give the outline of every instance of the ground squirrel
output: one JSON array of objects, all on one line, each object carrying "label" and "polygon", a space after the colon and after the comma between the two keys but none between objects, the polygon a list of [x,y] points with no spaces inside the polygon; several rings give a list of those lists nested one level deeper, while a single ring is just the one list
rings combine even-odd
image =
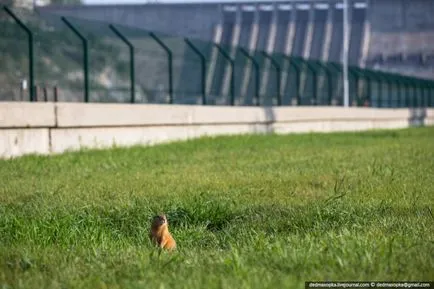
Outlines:
[{"label": "ground squirrel", "polygon": [[153,244],[157,245],[161,248],[169,250],[172,250],[176,248],[176,243],[174,239],[170,233],[168,229],[168,224],[166,216],[163,214],[161,214],[154,217],[152,223],[150,233],[150,238],[153,243]]}]

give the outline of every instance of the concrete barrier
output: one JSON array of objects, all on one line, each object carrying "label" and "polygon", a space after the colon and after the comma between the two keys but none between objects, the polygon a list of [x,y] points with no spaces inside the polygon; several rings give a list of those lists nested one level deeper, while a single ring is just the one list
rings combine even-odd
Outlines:
[{"label": "concrete barrier", "polygon": [[27,154],[46,154],[50,153],[50,147],[49,128],[28,128],[24,129],[0,129],[0,157],[3,158],[15,157]]},{"label": "concrete barrier", "polygon": [[434,125],[434,109],[423,110],[325,107],[244,107],[210,106],[117,104],[51,103],[5,103],[0,103],[0,158],[6,158],[19,156],[31,153],[44,154],[78,150],[82,148],[106,148],[114,146],[148,145],[179,140],[184,140],[204,136],[259,133],[293,133],[316,132],[357,131],[376,129],[387,129],[404,128],[414,125]]},{"label": "concrete barrier", "polygon": [[95,128],[67,128],[53,129],[51,132],[52,153],[60,153],[66,151],[77,150],[81,148],[107,148],[115,146],[151,145],[179,140],[185,140],[195,138],[202,136],[227,135],[251,133],[261,133],[266,132],[266,125],[239,124],[225,126],[223,125],[200,125],[194,126],[190,125],[180,126],[158,126],[136,127],[117,127]]},{"label": "concrete barrier", "polygon": [[433,126],[434,124],[434,109],[429,109],[428,111],[427,109],[425,121],[425,125],[429,126]]},{"label": "concrete barrier", "polygon": [[51,103],[41,103],[19,102],[5,102],[0,104],[0,129],[5,128],[15,128],[38,127],[51,127],[55,126],[55,104]]},{"label": "concrete barrier", "polygon": [[81,103],[59,103],[57,106],[57,127],[115,127],[123,126],[178,125],[207,124],[250,123],[265,122],[264,109],[253,107],[230,107],[208,106],[168,105],[151,105],[111,104],[88,104],[84,105]]}]

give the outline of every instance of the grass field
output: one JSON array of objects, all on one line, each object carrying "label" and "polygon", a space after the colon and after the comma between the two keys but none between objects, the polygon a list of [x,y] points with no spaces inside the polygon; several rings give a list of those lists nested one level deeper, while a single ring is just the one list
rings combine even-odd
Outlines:
[{"label": "grass field", "polygon": [[[434,127],[403,130],[347,134],[318,134],[275,136],[248,136],[209,138],[152,147],[79,152],[49,157],[32,156],[0,162],[0,288],[302,288],[305,280],[430,280],[434,275]],[[159,254],[148,241],[149,220],[158,211],[168,214],[170,228],[178,244],[178,252]]]}]

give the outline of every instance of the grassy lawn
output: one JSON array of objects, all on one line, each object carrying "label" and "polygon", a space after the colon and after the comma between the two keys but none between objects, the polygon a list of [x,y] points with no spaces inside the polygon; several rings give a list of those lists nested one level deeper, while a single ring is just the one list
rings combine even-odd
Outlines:
[{"label": "grassy lawn", "polygon": [[[403,130],[347,134],[322,134],[224,137],[209,138],[145,148],[141,147],[72,153],[49,157],[31,156],[0,162],[0,288],[302,288],[306,280],[430,280],[434,275],[434,127]],[[178,243],[177,253],[159,253],[148,241],[150,218],[159,211],[167,214],[171,231]]]}]

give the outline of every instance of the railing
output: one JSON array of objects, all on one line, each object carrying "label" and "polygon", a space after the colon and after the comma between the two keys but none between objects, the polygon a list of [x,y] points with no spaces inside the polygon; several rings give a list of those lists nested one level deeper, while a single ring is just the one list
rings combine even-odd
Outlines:
[{"label": "railing", "polygon": [[[343,105],[342,78],[342,64],[325,62],[276,53],[270,54],[263,51],[249,51],[245,49],[190,39],[173,37],[125,26],[60,16],[41,16],[30,11],[1,7],[0,12],[0,100],[102,102],[151,103],[221,105]],[[350,104],[354,106],[385,107],[434,107],[434,81],[356,67],[349,67]]]}]

